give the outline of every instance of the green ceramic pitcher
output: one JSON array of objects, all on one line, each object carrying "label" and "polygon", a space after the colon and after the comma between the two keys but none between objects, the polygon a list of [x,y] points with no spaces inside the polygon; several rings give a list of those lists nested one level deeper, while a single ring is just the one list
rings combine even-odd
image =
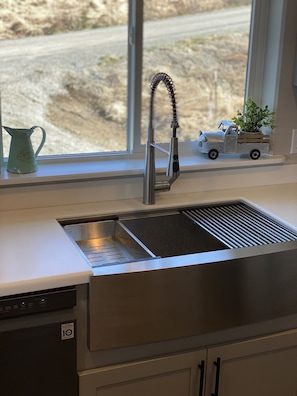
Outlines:
[{"label": "green ceramic pitcher", "polygon": [[[9,154],[7,166],[7,171],[13,173],[23,174],[28,173],[32,173],[37,171],[37,163],[36,158],[43,146],[45,142],[46,138],[46,133],[43,128],[38,126],[34,126],[29,129],[17,129],[4,126],[3,127],[11,136],[11,141]],[[42,133],[42,139],[40,144],[35,152],[34,152],[31,140],[30,138],[32,134],[38,127]]]}]

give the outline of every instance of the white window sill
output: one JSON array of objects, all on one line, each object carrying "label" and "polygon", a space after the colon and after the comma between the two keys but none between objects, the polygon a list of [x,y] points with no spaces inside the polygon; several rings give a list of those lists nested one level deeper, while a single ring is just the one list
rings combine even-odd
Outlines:
[{"label": "white window sill", "polygon": [[[144,171],[144,155],[127,155],[119,156],[115,155],[107,158],[101,157],[92,160],[79,158],[65,159],[60,162],[47,159],[38,159],[38,172],[27,174],[15,174],[7,172],[4,164],[0,178],[0,186],[5,187],[20,186],[36,184],[47,184],[63,182],[79,181],[83,181],[106,178],[118,178],[142,176]],[[217,160],[211,160],[205,155],[198,153],[194,153],[190,149],[191,153],[180,155],[180,166],[181,172],[192,172],[210,170],[215,170],[233,168],[246,168],[268,166],[285,163],[285,156],[264,156],[257,160],[252,160],[247,156],[241,157],[237,155],[221,155]],[[160,158],[156,159],[156,172],[164,172],[166,165],[166,158]]]}]

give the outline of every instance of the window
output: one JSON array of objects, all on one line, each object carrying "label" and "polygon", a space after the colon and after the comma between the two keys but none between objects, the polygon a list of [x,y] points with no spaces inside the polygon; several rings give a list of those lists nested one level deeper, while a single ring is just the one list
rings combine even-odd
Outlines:
[{"label": "window", "polygon": [[[198,129],[210,130],[216,127],[221,118],[230,118],[243,106],[249,35],[251,0],[242,0],[238,7],[238,1],[224,0],[217,2],[206,0],[177,1],[167,0],[118,0],[108,1],[54,0],[18,1],[4,0],[0,13],[2,23],[0,48],[1,54],[0,71],[1,75],[2,121],[4,125],[27,128],[36,125],[43,126],[47,132],[47,140],[41,155],[52,155],[103,153],[139,150],[145,139],[148,114],[149,82],[155,72],[165,71],[172,77],[176,87],[180,124],[179,141],[196,140]],[[170,105],[165,88],[160,84],[155,101],[156,141],[168,141],[170,130]],[[4,155],[8,155],[9,137],[4,134]],[[32,136],[38,143],[39,136],[36,131]]]}]

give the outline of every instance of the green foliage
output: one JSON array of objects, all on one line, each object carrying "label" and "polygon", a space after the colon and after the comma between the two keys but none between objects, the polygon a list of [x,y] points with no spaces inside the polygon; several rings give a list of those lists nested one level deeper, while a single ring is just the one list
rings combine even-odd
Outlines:
[{"label": "green foliage", "polygon": [[273,117],[275,113],[270,111],[267,105],[263,108],[260,108],[253,100],[251,96],[244,102],[244,108],[243,112],[237,111],[237,116],[233,117],[232,120],[242,131],[249,132],[259,132],[262,127],[270,127],[272,130],[274,127],[274,119]]}]

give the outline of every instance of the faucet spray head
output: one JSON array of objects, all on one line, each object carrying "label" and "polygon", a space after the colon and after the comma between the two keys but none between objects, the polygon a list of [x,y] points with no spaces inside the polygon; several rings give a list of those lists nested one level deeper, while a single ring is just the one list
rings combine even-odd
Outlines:
[{"label": "faucet spray head", "polygon": [[171,183],[177,179],[180,174],[179,162],[178,151],[178,139],[176,136],[172,136],[170,142],[169,154],[168,159],[168,163],[166,175],[170,177],[170,181]]}]

